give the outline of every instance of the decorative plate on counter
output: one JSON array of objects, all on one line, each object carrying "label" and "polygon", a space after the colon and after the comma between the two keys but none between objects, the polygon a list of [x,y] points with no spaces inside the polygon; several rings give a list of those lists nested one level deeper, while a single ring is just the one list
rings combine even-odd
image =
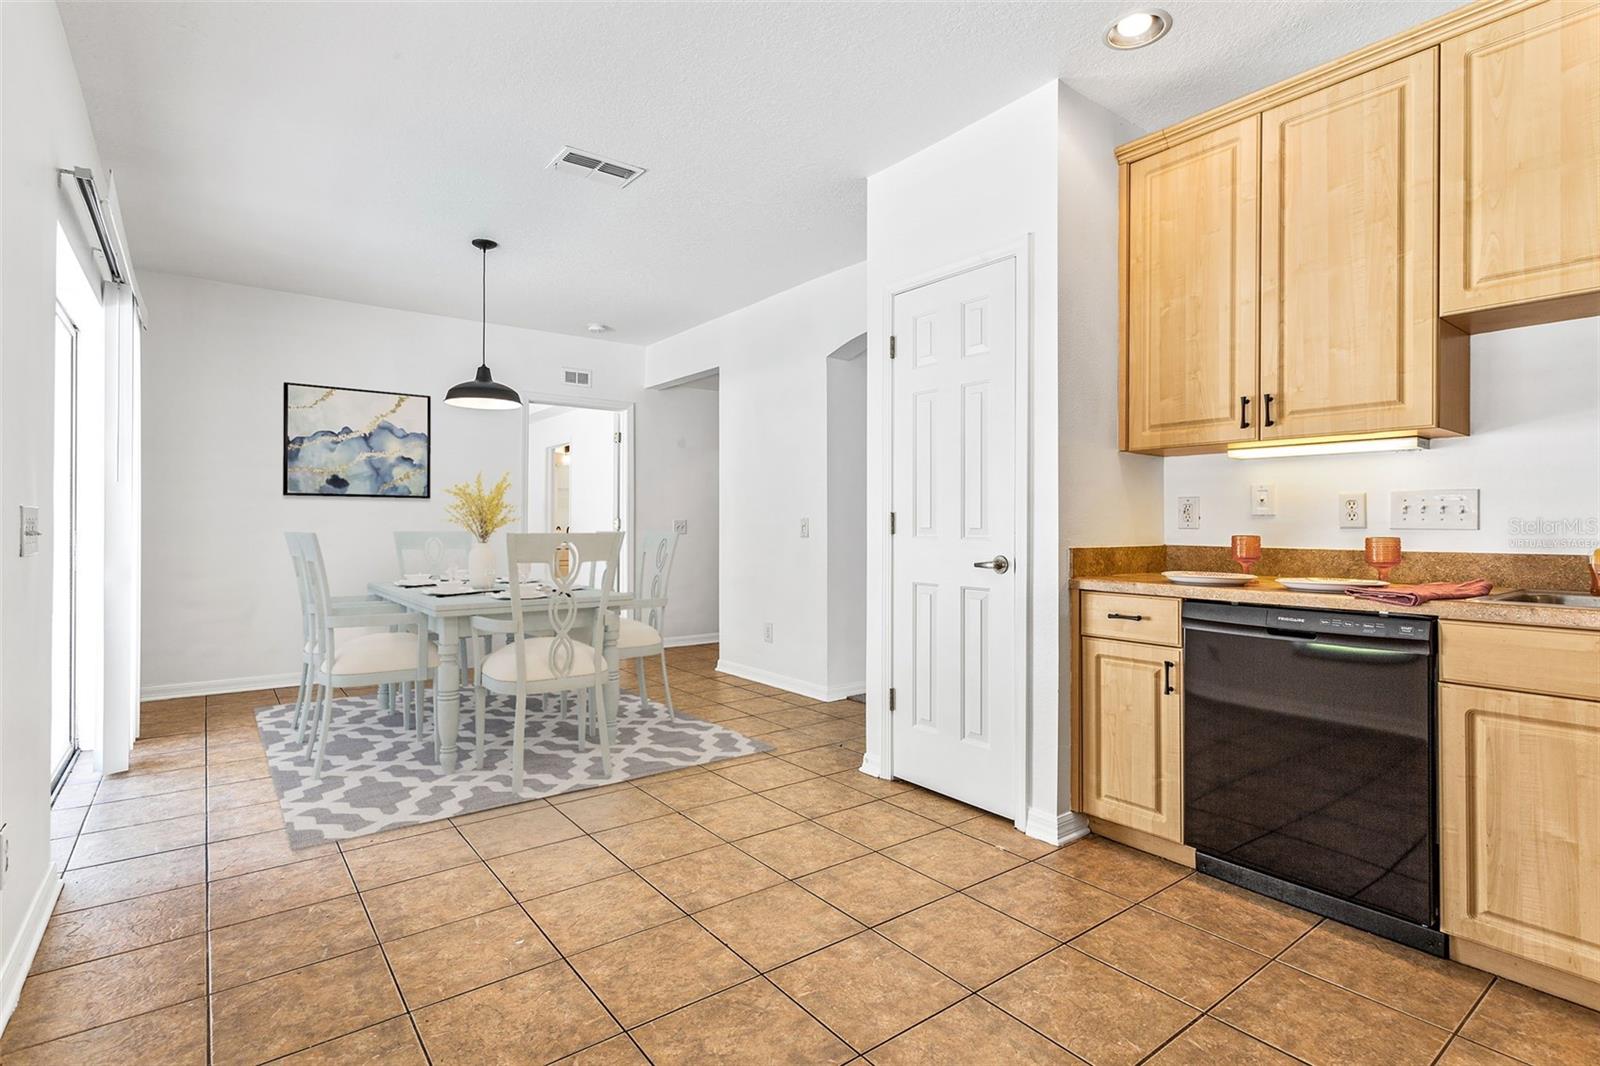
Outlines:
[{"label": "decorative plate on counter", "polygon": [[1166,571],[1161,574],[1173,583],[1203,586],[1238,586],[1252,583],[1257,580],[1251,574],[1222,572]]},{"label": "decorative plate on counter", "polygon": [[1289,590],[1308,592],[1338,592],[1348,588],[1378,588],[1388,586],[1389,582],[1383,580],[1356,578],[1345,579],[1339,578],[1289,578],[1279,577],[1277,582]]}]

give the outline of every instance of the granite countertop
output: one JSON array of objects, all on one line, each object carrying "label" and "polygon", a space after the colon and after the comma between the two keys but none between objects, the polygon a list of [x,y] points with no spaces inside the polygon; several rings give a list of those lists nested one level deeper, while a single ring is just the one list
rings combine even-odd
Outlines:
[{"label": "granite countertop", "polygon": [[1251,585],[1223,587],[1185,585],[1172,582],[1157,572],[1074,578],[1070,586],[1079,590],[1113,592],[1234,603],[1253,603],[1330,610],[1364,611],[1383,614],[1428,615],[1442,618],[1486,622],[1600,630],[1600,609],[1501,602],[1482,599],[1434,601],[1414,607],[1399,607],[1356,598],[1340,593],[1307,593],[1288,590],[1269,577],[1260,577]]}]

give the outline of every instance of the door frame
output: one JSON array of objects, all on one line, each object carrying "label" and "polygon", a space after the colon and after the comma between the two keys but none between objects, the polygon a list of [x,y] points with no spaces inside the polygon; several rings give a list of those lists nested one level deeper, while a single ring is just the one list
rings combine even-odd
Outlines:
[{"label": "door frame", "polygon": [[[63,787],[81,750],[78,706],[79,680],[78,633],[81,615],[78,606],[80,592],[79,565],[79,451],[80,402],[79,379],[81,330],[65,304],[58,297],[54,306],[56,323],[65,325],[71,336],[68,373],[67,420],[67,526],[66,645],[66,691],[63,695],[67,714],[68,750],[61,762],[50,767],[50,787],[52,803]],[[64,516],[52,515],[58,522]]]},{"label": "door frame", "polygon": [[[1014,403],[1016,491],[1014,497],[1017,548],[1011,572],[1020,584],[1014,605],[1013,681],[1020,698],[1013,753],[1017,789],[1015,827],[1025,832],[1028,819],[1029,773],[1033,713],[1031,627],[1032,602],[1032,408],[1033,388],[1032,279],[1032,236],[1031,232],[980,255],[964,258],[888,286],[882,301],[886,337],[894,334],[894,299],[915,290],[1011,258],[1015,263],[1015,392]],[[894,731],[886,690],[894,686],[894,543],[885,518],[871,523],[884,560],[883,574],[876,592],[885,622],[880,662],[881,676],[888,681],[873,710],[881,737],[885,738],[877,769],[882,778],[894,778]],[[878,462],[890,511],[894,501],[894,368],[891,362],[878,411],[886,430]]]}]

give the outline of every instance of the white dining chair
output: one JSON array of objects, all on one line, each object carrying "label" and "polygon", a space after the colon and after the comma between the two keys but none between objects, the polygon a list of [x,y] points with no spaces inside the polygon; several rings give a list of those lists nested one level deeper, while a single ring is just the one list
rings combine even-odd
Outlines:
[{"label": "white dining chair", "polygon": [[[310,603],[316,681],[322,688],[317,729],[309,740],[314,748],[313,781],[320,781],[332,715],[332,693],[335,688],[381,684],[398,686],[398,702],[412,706],[412,718],[420,738],[423,700],[428,675],[437,667],[438,655],[429,642],[427,620],[421,613],[367,608],[346,597],[336,601],[329,591],[327,571],[315,533],[289,534],[291,549],[298,557],[297,571]],[[386,629],[340,639],[340,629]]]},{"label": "white dining chair", "polygon": [[452,568],[466,569],[467,557],[474,542],[472,534],[464,530],[444,530],[440,531],[396,531],[393,535],[399,574],[402,578],[408,574],[425,573],[444,578]]},{"label": "white dining chair", "polygon": [[675,720],[662,633],[668,588],[678,533],[645,534],[640,541],[640,563],[635,580],[639,594],[633,604],[637,617],[621,619],[618,643],[618,658],[635,661],[639,695],[642,703],[648,703],[645,662],[653,656],[659,659],[665,700],[671,717]]},{"label": "white dining chair", "polygon": [[[487,692],[515,696],[512,744],[512,787],[519,794],[523,788],[527,698],[531,695],[573,695],[579,708],[579,736],[587,744],[590,719],[597,725],[603,773],[610,775],[611,724],[605,712],[603,689],[610,673],[603,652],[607,604],[614,588],[623,534],[611,532],[514,534],[507,535],[508,574],[520,575],[522,565],[548,567],[549,594],[526,596],[519,580],[509,584],[512,619],[475,617],[472,622],[475,677],[476,767],[483,767],[487,743],[485,717]],[[578,606],[575,600],[580,575],[586,567],[591,575],[589,586],[599,595],[593,605]],[[512,635],[511,643],[485,654],[484,645],[500,633]]]}]

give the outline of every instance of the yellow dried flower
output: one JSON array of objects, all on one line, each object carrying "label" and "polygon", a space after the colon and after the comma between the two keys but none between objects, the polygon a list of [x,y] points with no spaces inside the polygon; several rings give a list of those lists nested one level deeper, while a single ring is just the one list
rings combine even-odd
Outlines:
[{"label": "yellow dried flower", "polygon": [[515,521],[516,516],[506,499],[510,486],[509,472],[502,475],[492,488],[485,491],[481,471],[472,483],[462,483],[449,487],[447,491],[454,501],[446,510],[446,516],[449,521],[469,531],[478,541],[486,543],[494,533]]}]

